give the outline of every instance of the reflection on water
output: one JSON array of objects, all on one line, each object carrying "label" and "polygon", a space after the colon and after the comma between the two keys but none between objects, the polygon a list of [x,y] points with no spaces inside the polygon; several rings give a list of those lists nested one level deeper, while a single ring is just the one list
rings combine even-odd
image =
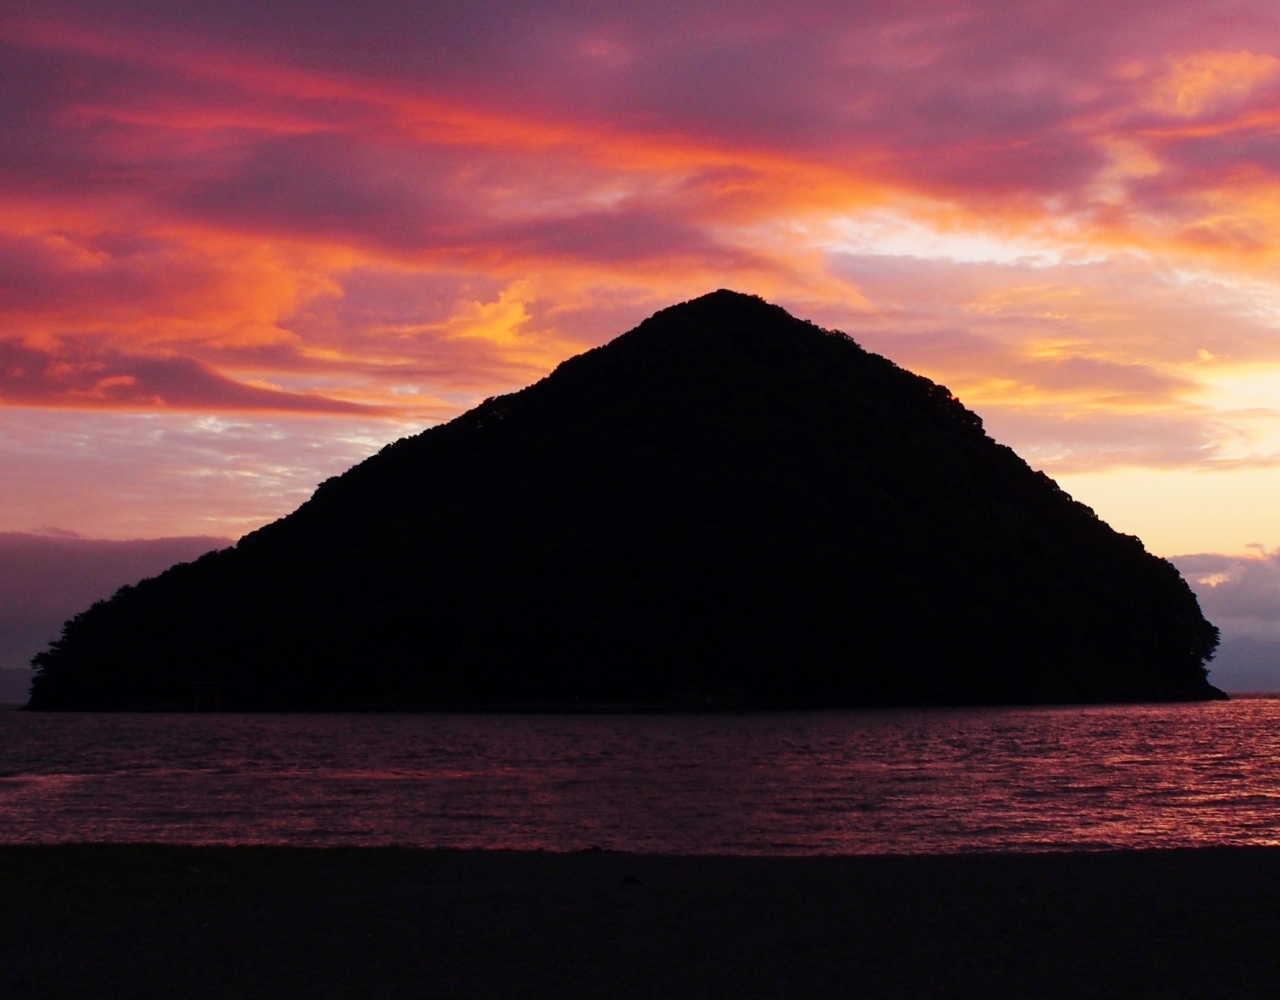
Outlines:
[{"label": "reflection on water", "polygon": [[143,841],[202,843],[374,844],[567,850],[587,848],[686,853],[902,853],[1280,843],[1280,701],[1257,699],[1203,705],[904,711],[727,716],[268,715],[44,715],[0,711],[0,842]]}]

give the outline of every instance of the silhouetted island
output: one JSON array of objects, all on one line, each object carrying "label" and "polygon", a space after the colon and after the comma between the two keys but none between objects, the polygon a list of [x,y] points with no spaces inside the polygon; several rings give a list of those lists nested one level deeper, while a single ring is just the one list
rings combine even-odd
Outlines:
[{"label": "silhouetted island", "polygon": [[1222,697],[1205,675],[1219,636],[1174,566],[1111,527],[982,431],[982,423],[944,388],[755,297],[723,290],[660,312],[615,341],[571,359],[529,389],[492,399],[448,423],[396,442],[318,490],[299,510],[222,550],[121,591],[67,623],[60,639],[36,659],[31,709],[188,708],[202,703],[237,709],[296,709],[636,704],[705,707],[775,707],[1188,700]]}]

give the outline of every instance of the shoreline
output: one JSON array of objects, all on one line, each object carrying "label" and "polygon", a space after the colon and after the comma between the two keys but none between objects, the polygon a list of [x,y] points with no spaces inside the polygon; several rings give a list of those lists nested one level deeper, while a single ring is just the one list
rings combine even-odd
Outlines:
[{"label": "shoreline", "polygon": [[694,716],[719,717],[878,712],[996,710],[1056,710],[1183,705],[1209,705],[1227,701],[1256,700],[1280,700],[1280,691],[1232,692],[1218,690],[1216,695],[1190,699],[1078,702],[1054,702],[882,703],[835,706],[802,706],[701,705],[684,702],[554,702],[465,705],[362,705],[341,707],[271,708],[194,708],[184,705],[122,707],[118,708],[50,708],[31,709],[24,702],[0,702],[0,711],[17,711],[48,716],[105,715],[256,715],[279,716],[326,715],[559,716]]},{"label": "shoreline", "polygon": [[0,848],[0,994],[17,997],[495,996],[564,997],[1016,997],[1242,997],[1270,995],[1280,974],[1280,848],[1216,848],[1005,854],[786,857],[430,850],[397,848],[187,847],[148,845],[65,844]]}]

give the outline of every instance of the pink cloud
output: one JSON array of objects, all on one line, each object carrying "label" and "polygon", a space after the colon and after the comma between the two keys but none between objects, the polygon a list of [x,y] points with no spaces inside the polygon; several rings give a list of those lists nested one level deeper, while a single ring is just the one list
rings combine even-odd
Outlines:
[{"label": "pink cloud", "polygon": [[86,350],[83,343],[71,345],[71,350],[44,351],[10,340],[0,340],[0,401],[6,405],[82,408],[160,408],[222,412],[239,410],[358,414],[370,412],[370,407],[322,397],[253,386],[234,381],[191,358],[129,356],[108,349]]}]

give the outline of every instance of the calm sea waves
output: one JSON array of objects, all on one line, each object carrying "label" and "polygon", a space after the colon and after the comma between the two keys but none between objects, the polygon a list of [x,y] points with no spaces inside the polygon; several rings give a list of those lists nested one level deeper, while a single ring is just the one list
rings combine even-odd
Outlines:
[{"label": "calm sea waves", "polygon": [[125,841],[323,845],[383,845],[746,854],[912,853],[1280,843],[1280,700],[1246,699],[1202,705],[1040,709],[935,710],[730,716],[274,715],[48,715],[0,711],[0,842]]}]

